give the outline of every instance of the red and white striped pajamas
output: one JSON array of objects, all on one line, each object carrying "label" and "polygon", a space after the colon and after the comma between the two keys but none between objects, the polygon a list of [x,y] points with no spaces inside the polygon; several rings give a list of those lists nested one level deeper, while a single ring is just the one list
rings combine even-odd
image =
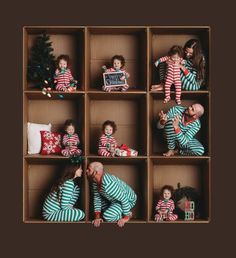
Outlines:
[{"label": "red and white striped pajamas", "polygon": [[102,156],[111,157],[115,156],[115,154],[110,152],[108,149],[109,146],[111,146],[115,148],[117,147],[117,142],[113,136],[108,136],[104,134],[102,134],[102,135],[99,139],[98,155]]},{"label": "red and white striped pajamas", "polygon": [[[166,62],[167,64],[167,71],[165,83],[164,89],[165,87],[165,99],[164,101],[165,103],[169,101],[170,99],[170,95],[171,85],[173,84],[175,85],[176,97],[176,102],[177,104],[181,104],[181,86],[180,71],[180,67],[175,62],[171,60],[169,56],[164,56],[166,57],[161,57],[158,61],[159,63]],[[183,59],[181,58],[179,63],[180,65],[183,61]]]},{"label": "red and white striped pajamas", "polygon": [[70,69],[66,69],[65,72],[60,72],[60,71],[58,68],[55,73],[54,80],[55,78],[56,84],[56,90],[61,91],[70,87],[70,82],[74,79],[71,73]]},{"label": "red and white striped pajamas", "polygon": [[[127,84],[120,86],[113,86],[115,87],[109,86],[105,86],[105,85],[101,88],[105,91],[108,92],[113,91],[117,91],[121,90],[122,91],[126,91],[129,87],[129,85]],[[105,72],[123,72],[127,80],[128,77],[125,69],[123,69],[117,70],[113,68],[108,68],[110,69],[106,69]]]},{"label": "red and white striped pajamas", "polygon": [[77,156],[81,155],[82,151],[76,147],[79,145],[80,141],[78,136],[76,133],[72,135],[66,134],[63,137],[62,144],[66,147],[61,152],[63,156],[70,157],[74,155],[78,155]]},{"label": "red and white striped pajamas", "polygon": [[155,216],[157,222],[166,219],[164,220],[174,221],[178,219],[178,215],[172,213],[175,208],[174,201],[171,199],[167,200],[159,200],[157,204],[156,209],[157,213],[159,210],[161,213],[162,214],[158,213]]}]

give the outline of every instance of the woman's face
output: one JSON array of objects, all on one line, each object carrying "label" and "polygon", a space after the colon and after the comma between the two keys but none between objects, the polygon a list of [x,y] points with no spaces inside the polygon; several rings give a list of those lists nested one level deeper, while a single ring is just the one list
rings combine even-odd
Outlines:
[{"label": "woman's face", "polygon": [[75,177],[81,177],[82,175],[83,169],[82,171],[81,165],[75,172]]},{"label": "woman's face", "polygon": [[193,48],[190,48],[186,47],[185,50],[185,58],[187,59],[191,59],[193,55]]}]

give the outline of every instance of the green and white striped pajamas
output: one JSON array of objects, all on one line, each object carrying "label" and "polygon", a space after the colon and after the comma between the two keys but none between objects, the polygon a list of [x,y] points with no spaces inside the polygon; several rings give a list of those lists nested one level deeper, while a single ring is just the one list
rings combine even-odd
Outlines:
[{"label": "green and white striped pajamas", "polygon": [[84,212],[81,210],[73,207],[78,199],[79,197],[80,189],[75,183],[73,179],[71,179],[66,181],[63,185],[59,187],[59,200],[55,191],[49,194],[44,203],[43,208],[43,216],[46,220],[51,221],[70,221],[72,222],[82,220],[85,216]]},{"label": "green and white striped pajamas", "polygon": [[119,220],[124,216],[128,216],[130,214],[130,210],[133,208],[136,203],[137,197],[133,189],[124,182],[117,177],[106,173],[104,173],[101,184],[100,189],[94,181],[92,185],[94,197],[94,209],[95,213],[103,212],[103,217],[105,221],[113,222]]},{"label": "green and white striped pajamas", "polygon": [[[196,139],[194,137],[200,129],[201,127],[200,120],[198,119],[186,125],[183,124],[182,121],[183,116],[186,109],[186,107],[180,106],[175,106],[171,108],[167,114],[168,119],[166,124],[165,125],[165,131],[167,139],[168,149],[170,150],[174,150],[177,146],[180,150],[180,154],[183,155],[187,155],[200,156],[204,154],[204,148],[200,142]],[[177,116],[178,114],[180,121],[179,125],[180,129],[180,133],[176,133],[173,127],[172,121],[175,116]]]}]

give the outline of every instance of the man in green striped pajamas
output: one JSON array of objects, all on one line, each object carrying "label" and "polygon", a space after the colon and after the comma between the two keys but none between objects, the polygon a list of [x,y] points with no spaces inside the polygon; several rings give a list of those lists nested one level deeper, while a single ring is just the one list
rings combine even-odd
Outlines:
[{"label": "man in green striped pajamas", "polygon": [[162,110],[159,114],[158,129],[164,128],[166,134],[168,147],[168,151],[162,155],[169,157],[178,153],[178,152],[182,155],[187,155],[200,156],[204,154],[204,148],[200,142],[196,139],[194,137],[201,128],[201,124],[199,118],[204,114],[204,107],[200,104],[193,104],[187,108],[182,106],[175,106],[170,109],[166,115]]},{"label": "man in green striped pajamas", "polygon": [[113,222],[117,221],[118,226],[123,227],[126,222],[131,218],[132,214],[131,210],[136,203],[137,197],[133,189],[124,182],[117,177],[113,175],[104,172],[102,163],[98,162],[93,162],[89,164],[87,171],[87,177],[92,180],[92,187],[94,198],[94,204],[95,220],[91,223],[93,223],[95,227],[99,227],[102,220],[101,213],[104,220],[109,222]]}]

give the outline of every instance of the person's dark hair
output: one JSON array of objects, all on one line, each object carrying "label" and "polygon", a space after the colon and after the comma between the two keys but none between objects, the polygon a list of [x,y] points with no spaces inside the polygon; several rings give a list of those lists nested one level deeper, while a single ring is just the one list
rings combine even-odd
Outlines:
[{"label": "person's dark hair", "polygon": [[67,67],[69,67],[70,63],[70,59],[68,55],[63,55],[65,54],[58,56],[56,62],[56,66],[59,67],[59,64],[60,60],[65,60],[67,63]]},{"label": "person's dark hair", "polygon": [[66,181],[74,178],[76,170],[80,167],[80,165],[70,164],[71,165],[67,165],[63,172],[61,176],[54,184],[51,189],[49,194],[55,192],[57,193],[57,197],[59,200],[59,187],[63,185]]},{"label": "person's dark hair", "polygon": [[65,132],[68,126],[73,126],[76,130],[76,126],[73,120],[71,119],[69,119],[65,121],[64,126],[64,130]]},{"label": "person's dark hair", "polygon": [[113,134],[116,132],[117,128],[117,127],[114,121],[112,121],[108,120],[104,122],[102,126],[102,131],[104,132],[106,126],[108,125],[112,127],[113,129]]},{"label": "person's dark hair", "polygon": [[186,50],[186,48],[189,48],[193,49],[193,55],[191,58],[193,64],[193,68],[196,70],[197,74],[197,79],[200,80],[204,80],[205,74],[205,61],[203,53],[201,44],[199,40],[197,39],[191,39],[187,41],[184,46],[184,50]]},{"label": "person's dark hair", "polygon": [[163,194],[164,190],[169,190],[171,193],[171,197],[173,195],[174,191],[174,190],[173,186],[169,185],[165,185],[161,188],[160,197],[163,198]]},{"label": "person's dark hair", "polygon": [[183,48],[181,46],[175,45],[173,46],[172,46],[168,52],[168,56],[171,56],[177,54],[182,58],[183,58],[184,54]]},{"label": "person's dark hair", "polygon": [[125,64],[125,58],[121,55],[116,55],[112,57],[111,62],[111,63],[113,67],[113,63],[115,59],[119,60],[121,63],[121,68],[123,68]]}]

